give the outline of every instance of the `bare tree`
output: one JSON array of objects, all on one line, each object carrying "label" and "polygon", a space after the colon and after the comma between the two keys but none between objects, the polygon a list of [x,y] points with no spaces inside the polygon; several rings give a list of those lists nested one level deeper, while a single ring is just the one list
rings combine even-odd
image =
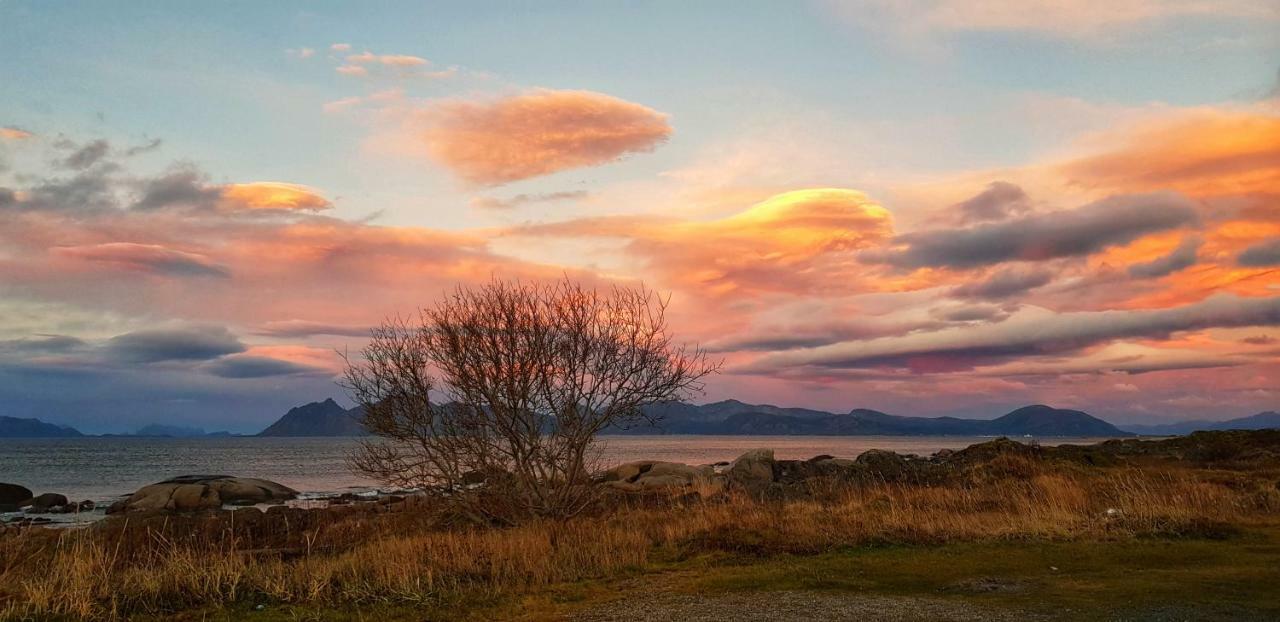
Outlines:
[{"label": "bare tree", "polygon": [[607,428],[651,423],[642,407],[652,403],[682,399],[702,389],[702,379],[719,368],[699,349],[675,345],[666,333],[666,300],[643,288],[616,287],[603,293],[566,280],[548,284],[494,281],[478,287],[460,287],[437,305],[420,310],[417,321],[391,319],[373,331],[371,341],[357,361],[347,360],[345,387],[363,411],[363,424],[377,439],[363,443],[347,460],[355,471],[387,484],[425,489],[487,520],[511,522],[530,516],[568,516],[580,512],[593,499],[590,483],[596,436]]}]

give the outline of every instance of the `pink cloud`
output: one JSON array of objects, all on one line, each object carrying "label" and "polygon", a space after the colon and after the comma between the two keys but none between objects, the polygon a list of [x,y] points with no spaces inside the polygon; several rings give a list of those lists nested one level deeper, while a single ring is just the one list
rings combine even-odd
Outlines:
[{"label": "pink cloud", "polygon": [[650,151],[669,137],[672,131],[665,115],[645,106],[591,91],[561,91],[541,89],[488,102],[454,100],[437,103],[422,113],[427,129],[423,137],[431,157],[463,179],[474,184],[495,185],[614,161],[628,154]]}]

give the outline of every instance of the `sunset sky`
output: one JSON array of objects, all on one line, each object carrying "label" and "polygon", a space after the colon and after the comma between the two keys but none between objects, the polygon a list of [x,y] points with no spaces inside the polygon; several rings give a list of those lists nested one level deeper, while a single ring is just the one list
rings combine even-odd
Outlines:
[{"label": "sunset sky", "polygon": [[4,2],[0,10],[0,415],[35,417],[92,432],[122,432],[152,422],[254,432],[297,404],[336,396],[340,349],[359,350],[371,324],[430,303],[455,284],[498,278],[575,278],[598,285],[643,283],[671,296],[671,323],[678,340],[700,343],[726,362],[698,402],[725,399],[829,409],[871,408],[900,415],[994,417],[1027,403],[1048,403],[1127,423],[1233,418],[1280,407],[1280,4],[1263,0],[958,1],[518,3]]}]

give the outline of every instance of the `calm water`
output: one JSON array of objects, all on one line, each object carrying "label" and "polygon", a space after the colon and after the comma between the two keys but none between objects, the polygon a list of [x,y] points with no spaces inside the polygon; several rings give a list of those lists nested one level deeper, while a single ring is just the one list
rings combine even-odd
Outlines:
[{"label": "calm water", "polygon": [[[59,492],[74,500],[110,501],[151,483],[182,474],[223,474],[257,477],[276,481],[304,492],[319,493],[371,488],[374,484],[348,473],[343,458],[357,441],[351,438],[246,438],[194,439],[93,438],[83,439],[10,439],[0,442],[0,482],[19,483],[38,493]],[[602,461],[611,464],[643,459],[699,464],[730,460],[752,448],[773,448],[778,459],[803,459],[822,454],[851,458],[869,449],[885,449],[901,453],[927,455],[943,448],[957,449],[990,439],[977,437],[795,436],[705,436],[653,435],[603,438]],[[1088,443],[1099,439],[1042,439],[1043,444]]]}]

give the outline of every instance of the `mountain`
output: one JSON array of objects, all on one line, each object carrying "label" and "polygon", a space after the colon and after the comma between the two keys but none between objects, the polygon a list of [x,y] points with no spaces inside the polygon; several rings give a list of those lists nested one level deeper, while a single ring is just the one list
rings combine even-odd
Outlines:
[{"label": "mountain", "polygon": [[161,424],[150,424],[140,428],[128,436],[145,437],[182,438],[221,437],[234,436],[228,432],[207,432],[201,428]]},{"label": "mountain", "polygon": [[844,415],[815,410],[752,405],[732,400],[700,406],[684,403],[665,403],[648,407],[645,414],[662,419],[657,427],[640,426],[625,430],[609,430],[615,434],[649,434],[657,432],[675,434],[776,435],[879,435],[1050,436],[1117,437],[1131,434],[1086,413],[1037,405],[1020,408],[994,420],[980,420],[945,417],[932,418],[895,416],[869,409],[855,409]]},{"label": "mountain", "polygon": [[343,408],[330,398],[322,402],[314,402],[293,408],[278,420],[257,435],[264,437],[311,437],[358,436],[366,434],[358,419],[358,407],[348,410]]},{"label": "mountain", "polygon": [[1130,435],[1109,423],[1080,411],[1053,408],[1045,405],[1033,405],[1017,409],[990,422],[987,428],[987,434],[1012,435],[1096,437],[1107,436],[1126,436]]},{"label": "mountain", "polygon": [[80,437],[85,436],[74,428],[46,423],[34,418],[19,418],[4,416],[0,416],[0,438],[63,438]]},{"label": "mountain", "polygon": [[1280,428],[1280,412],[1272,411],[1266,411],[1254,415],[1223,421],[1213,421],[1201,420],[1185,421],[1166,424],[1157,424],[1143,425],[1139,424],[1125,425],[1122,429],[1139,434],[1160,436],[1188,434],[1195,431],[1229,430],[1236,429],[1251,430],[1273,428]]}]

